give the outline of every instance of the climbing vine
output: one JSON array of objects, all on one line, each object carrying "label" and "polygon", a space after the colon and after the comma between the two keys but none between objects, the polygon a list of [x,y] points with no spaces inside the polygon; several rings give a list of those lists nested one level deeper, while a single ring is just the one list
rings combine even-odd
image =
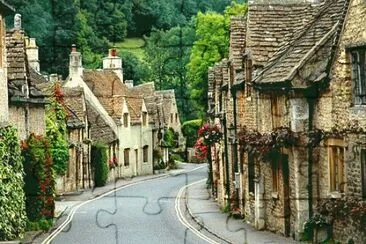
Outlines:
[{"label": "climbing vine", "polygon": [[22,162],[21,152],[17,135],[17,130],[12,127],[0,128],[0,241],[12,240],[22,237],[26,225],[25,202],[25,195],[23,189],[24,184],[23,177],[24,172]]},{"label": "climbing vine", "polygon": [[64,175],[67,170],[69,156],[68,152],[67,131],[66,121],[67,115],[64,102],[64,98],[62,92],[61,87],[59,83],[55,83],[53,89],[53,95],[51,99],[50,103],[46,108],[46,133],[48,138],[50,142],[51,151],[53,162],[53,169],[57,175]]},{"label": "climbing vine", "polygon": [[37,135],[32,133],[26,141],[22,141],[22,152],[24,159],[24,165],[25,175],[24,179],[25,183],[26,205],[27,216],[30,221],[41,221],[45,219],[52,219],[54,216],[55,181],[52,166],[52,159],[50,145],[46,137]]}]

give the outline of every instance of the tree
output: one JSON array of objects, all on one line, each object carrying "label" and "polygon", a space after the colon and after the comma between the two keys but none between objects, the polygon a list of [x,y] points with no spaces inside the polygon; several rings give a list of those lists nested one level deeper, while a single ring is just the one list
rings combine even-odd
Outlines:
[{"label": "tree", "polygon": [[224,15],[213,12],[203,13],[198,13],[196,21],[196,40],[193,45],[189,63],[187,66],[188,70],[187,74],[189,82],[189,90],[191,95],[191,99],[195,105],[196,111],[198,117],[203,117],[205,113],[207,104],[206,105],[207,97],[207,78],[208,68],[224,58],[228,56],[229,46],[229,32],[230,16],[237,15],[245,15],[248,7],[244,4],[239,4],[235,2],[225,9]]},{"label": "tree", "polygon": [[123,61],[123,67],[124,79],[127,80],[132,80],[134,81],[134,85],[137,85],[145,82],[150,80],[151,76],[151,72],[150,68],[147,63],[141,60],[136,56],[130,52],[126,51],[123,51],[119,53],[119,55]]}]

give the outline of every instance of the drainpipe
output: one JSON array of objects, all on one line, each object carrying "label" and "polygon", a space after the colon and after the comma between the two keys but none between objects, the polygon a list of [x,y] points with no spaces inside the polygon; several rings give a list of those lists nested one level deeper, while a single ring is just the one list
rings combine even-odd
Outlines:
[{"label": "drainpipe", "polygon": [[[310,219],[313,215],[313,186],[312,177],[313,159],[312,157],[313,153],[313,149],[310,145],[308,148],[308,195],[309,213],[309,217]],[[310,90],[309,94],[313,93],[312,96],[308,96],[307,98],[309,114],[308,123],[308,131],[311,131],[313,127],[314,106],[314,96],[317,92],[313,90]]]},{"label": "drainpipe", "polygon": [[225,185],[226,191],[226,195],[229,196],[230,196],[230,190],[229,173],[229,169],[228,160],[229,162],[228,155],[228,144],[227,129],[226,112],[222,115],[224,116],[223,118],[224,136],[224,153],[225,157],[224,164],[225,162],[226,180]]},{"label": "drainpipe", "polygon": [[[236,183],[236,175],[239,171],[238,157],[237,146],[237,120],[236,105],[237,107],[236,101],[237,101],[236,97],[236,93],[237,91],[235,86],[234,85],[231,89],[231,91],[233,99],[233,107],[234,131],[233,141],[234,149],[234,153],[233,158],[234,162],[234,179]],[[239,207],[239,195],[238,186],[235,185],[235,207]]]}]

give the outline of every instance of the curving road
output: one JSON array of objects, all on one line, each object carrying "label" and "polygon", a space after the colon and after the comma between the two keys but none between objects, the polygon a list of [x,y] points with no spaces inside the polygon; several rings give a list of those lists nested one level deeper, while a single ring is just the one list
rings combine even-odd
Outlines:
[{"label": "curving road", "polygon": [[155,179],[146,181],[125,187],[98,199],[83,203],[84,205],[75,208],[69,213],[72,218],[71,222],[65,226],[62,231],[55,236],[51,243],[160,243],[214,243],[201,234],[194,230],[189,229],[189,224],[185,221],[184,200],[181,199],[184,187],[194,182],[205,179],[207,175],[207,168],[200,165],[188,165],[184,165],[185,172],[178,175]]}]

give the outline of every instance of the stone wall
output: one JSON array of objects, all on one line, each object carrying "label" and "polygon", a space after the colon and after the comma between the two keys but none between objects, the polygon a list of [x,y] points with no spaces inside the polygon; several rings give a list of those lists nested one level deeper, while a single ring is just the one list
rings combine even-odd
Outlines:
[{"label": "stone wall", "polygon": [[29,132],[27,131],[26,120],[26,108],[21,106],[11,105],[9,107],[9,123],[15,127],[17,128],[19,138],[24,141],[27,137]]},{"label": "stone wall", "polygon": [[[3,36],[4,31],[1,31],[2,35],[0,37],[1,46],[0,55],[1,55],[0,60],[1,61],[0,66],[0,124],[6,122],[8,122],[9,118],[8,101],[8,94],[7,77],[6,60],[7,62],[6,55],[5,40],[5,36]],[[6,26],[5,25],[5,20],[4,22],[1,15],[0,18],[0,22],[2,26],[0,26],[0,30],[5,30]]]},{"label": "stone wall", "polygon": [[29,131],[30,133],[34,133],[40,135],[45,135],[46,133],[45,114],[45,109],[43,105],[42,103],[42,105],[32,106],[29,107]]}]

